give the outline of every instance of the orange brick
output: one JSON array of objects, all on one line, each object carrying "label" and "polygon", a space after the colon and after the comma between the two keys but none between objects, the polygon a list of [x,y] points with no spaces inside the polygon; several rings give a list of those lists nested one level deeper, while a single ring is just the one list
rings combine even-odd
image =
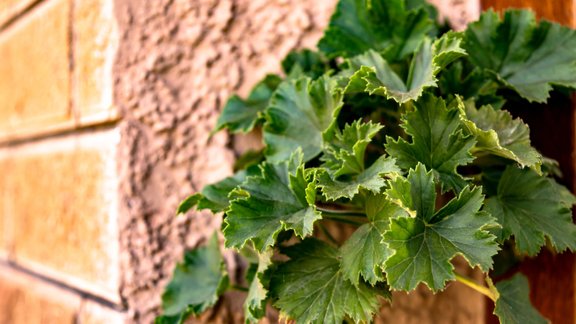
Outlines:
[{"label": "orange brick", "polygon": [[52,0],[44,2],[36,7],[0,34],[0,139],[27,133],[34,133],[73,125],[73,120],[69,109],[70,93],[69,30],[69,16],[70,6],[68,0]]},{"label": "orange brick", "polygon": [[21,12],[35,1],[33,0],[2,0],[0,3],[0,26],[1,26]]},{"label": "orange brick", "polygon": [[47,284],[33,277],[5,267],[0,267],[0,323],[18,324],[23,323],[62,324],[71,324],[75,323],[75,318],[81,304],[81,301],[79,297],[65,290]]},{"label": "orange brick", "polygon": [[79,125],[88,125],[117,119],[117,113],[113,106],[113,67],[118,40],[118,36],[114,10],[113,0],[75,0],[73,22],[74,28],[74,102],[77,113]]},{"label": "orange brick", "polygon": [[4,149],[0,153],[4,165],[0,171],[0,185],[4,186],[4,196],[0,203],[0,211],[5,210],[3,217],[10,226],[6,232],[14,233],[9,238],[12,256],[16,262],[37,272],[115,302],[119,300],[118,294],[119,286],[118,189],[116,169],[116,147],[119,135],[117,130],[107,131],[47,140]]}]

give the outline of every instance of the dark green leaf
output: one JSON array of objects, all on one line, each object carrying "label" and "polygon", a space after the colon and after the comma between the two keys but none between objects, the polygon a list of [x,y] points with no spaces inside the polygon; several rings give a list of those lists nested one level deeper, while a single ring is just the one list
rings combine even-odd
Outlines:
[{"label": "dark green leaf", "polygon": [[242,194],[230,204],[225,221],[224,235],[226,239],[226,246],[240,248],[249,240],[253,241],[255,249],[262,253],[269,247],[274,245],[277,235],[283,230],[294,230],[295,234],[301,237],[309,236],[312,232],[314,222],[321,218],[321,214],[314,208],[315,196],[315,186],[314,181],[308,181],[304,174],[304,167],[302,159],[302,153],[299,149],[289,160],[278,164],[264,163],[260,166],[261,175],[248,177],[241,187]]},{"label": "dark green leaf", "polygon": [[232,133],[244,132],[245,133],[251,131],[261,117],[262,113],[268,105],[272,95],[283,79],[276,75],[268,75],[255,86],[246,100],[234,95],[228,100],[217,122],[214,132],[218,131],[226,127]]},{"label": "dark green leaf", "polygon": [[421,9],[406,11],[404,0],[371,1],[363,0],[340,0],[332,17],[328,28],[319,43],[318,48],[330,57],[349,57],[363,53],[369,50],[374,50],[380,52],[385,51],[388,58],[394,60],[399,60],[414,52],[426,35],[434,26],[425,9]]},{"label": "dark green leaf", "polygon": [[522,97],[531,101],[545,102],[549,95],[552,84],[576,88],[576,31],[547,21],[542,21],[537,25],[533,12],[529,11],[512,10],[505,13],[502,21],[494,11],[489,11],[482,14],[479,21],[470,25],[467,30],[464,45],[473,63],[496,74],[499,80],[519,93]]},{"label": "dark green leaf", "polygon": [[405,211],[381,194],[376,195],[368,193],[365,203],[366,214],[369,222],[359,227],[348,239],[341,248],[342,262],[342,271],[345,278],[349,280],[357,286],[360,282],[360,275],[373,286],[380,281],[384,281],[383,267],[384,263],[392,253],[383,241],[383,234],[388,229],[390,219],[402,216],[407,216]]},{"label": "dark green leaf", "polygon": [[461,35],[456,33],[448,33],[432,44],[428,38],[424,39],[411,61],[409,71],[406,79],[399,75],[381,55],[374,51],[370,50],[349,60],[350,68],[356,72],[351,76],[346,91],[351,93],[361,91],[379,95],[392,99],[399,103],[404,103],[411,100],[415,100],[421,96],[425,88],[437,86],[435,75],[447,64],[466,54],[459,46],[461,41]]},{"label": "dark green leaf", "polygon": [[529,287],[528,280],[522,274],[517,274],[510,279],[500,281],[496,286],[499,296],[496,302],[494,313],[499,319],[501,324],[545,324],[549,322],[531,305],[529,294]]},{"label": "dark green leaf", "polygon": [[208,209],[215,213],[218,212],[224,211],[228,208],[230,200],[229,194],[235,189],[243,182],[244,182],[247,176],[259,174],[258,167],[253,166],[243,170],[239,171],[234,175],[213,184],[205,186],[201,192],[190,196],[181,203],[177,210],[178,214],[184,213],[195,207],[199,210]]},{"label": "dark green leaf", "polygon": [[290,52],[282,62],[282,67],[287,76],[295,78],[305,75],[313,79],[317,79],[330,69],[328,63],[321,53],[306,49]]},{"label": "dark green leaf", "polygon": [[382,128],[380,124],[369,121],[365,123],[358,119],[351,124],[346,124],[343,131],[335,130],[332,140],[328,144],[321,159],[325,162],[323,166],[329,169],[334,177],[339,177],[343,175],[356,175],[365,170],[365,152],[368,145],[372,139]]},{"label": "dark green leaf", "polygon": [[476,142],[472,136],[466,136],[462,133],[460,117],[460,112],[458,108],[447,108],[443,99],[428,95],[424,95],[415,105],[415,110],[404,115],[402,126],[407,134],[411,135],[411,143],[401,138],[396,141],[388,137],[386,149],[389,154],[397,159],[397,164],[404,169],[414,168],[418,163],[422,163],[440,179],[443,189],[453,189],[459,192],[466,184],[465,179],[457,172],[456,168],[474,161],[470,151]]},{"label": "dark green leaf", "polygon": [[202,195],[197,193],[190,196],[180,203],[177,209],[177,214],[179,215],[184,214],[196,206],[201,199],[203,199]]},{"label": "dark green leaf", "polygon": [[271,281],[271,293],[277,300],[274,305],[279,308],[283,317],[293,319],[298,323],[341,324],[346,315],[356,322],[369,322],[378,307],[378,290],[360,282],[357,287],[344,278],[340,266],[338,250],[321,241],[309,238],[299,244],[287,248],[283,252],[290,257],[290,261],[281,264],[273,275]]},{"label": "dark green leaf", "polygon": [[338,86],[336,80],[324,76],[316,80],[305,78],[282,83],[271,100],[270,106],[267,110],[266,115],[267,120],[264,127],[264,140],[267,146],[265,152],[268,162],[278,162],[287,160],[294,151],[300,147],[304,153],[304,160],[308,161],[320,153],[323,145],[323,133],[331,128],[335,123],[335,119],[342,105],[342,92]]},{"label": "dark green leaf", "polygon": [[564,187],[559,185],[552,179],[540,176],[535,172],[529,169],[519,169],[510,165],[503,173],[499,183],[496,196],[487,199],[486,206],[487,210],[494,215],[502,226],[501,241],[513,235],[518,249],[530,255],[536,255],[542,246],[546,244],[546,238],[548,238],[557,251],[563,251],[567,249],[576,250],[576,226],[572,221],[571,207],[576,202],[576,198]]},{"label": "dark green leaf", "polygon": [[165,317],[162,320],[169,322],[177,318],[181,321],[189,314],[196,315],[201,313],[216,303],[220,294],[228,287],[228,280],[223,259],[219,249],[218,236],[214,234],[206,247],[201,247],[185,253],[183,262],[176,265],[171,281],[167,286],[162,296],[162,305]]},{"label": "dark green leaf", "polygon": [[513,119],[512,115],[508,112],[503,110],[496,110],[489,106],[485,106],[477,109],[472,105],[466,105],[464,123],[470,132],[475,136],[477,141],[475,150],[481,152],[486,152],[518,162],[522,167],[527,166],[538,169],[542,161],[541,155],[531,146],[528,126],[519,119]]},{"label": "dark green leaf", "polygon": [[411,205],[403,208],[417,211],[415,217],[398,217],[390,220],[390,228],[384,235],[384,240],[395,253],[384,263],[388,282],[393,289],[412,290],[420,283],[424,283],[434,291],[444,289],[446,281],[455,279],[453,266],[449,261],[457,254],[464,256],[472,267],[478,266],[484,271],[488,271],[492,265],[492,256],[498,252],[498,245],[495,241],[495,237],[484,229],[494,225],[493,220],[487,213],[479,211],[484,200],[480,188],[471,189],[467,187],[462,190],[459,195],[446,204],[443,208],[435,212],[436,196],[434,178],[431,172],[427,174],[424,165],[418,164],[415,170],[411,170],[407,179],[398,177],[390,182],[390,190],[385,192],[395,198],[410,196],[410,200],[403,198],[394,200],[398,202],[411,202]]}]

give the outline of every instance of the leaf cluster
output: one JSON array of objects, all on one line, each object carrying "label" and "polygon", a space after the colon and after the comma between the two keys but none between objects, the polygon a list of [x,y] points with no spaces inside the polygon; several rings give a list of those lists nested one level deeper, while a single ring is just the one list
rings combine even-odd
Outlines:
[{"label": "leaf cluster", "polygon": [[[231,96],[219,119],[215,130],[227,129],[230,133],[262,132],[263,143],[262,159],[246,158],[243,169],[189,197],[179,206],[179,214],[198,207],[224,216],[222,234],[226,248],[238,250],[247,262],[245,314],[246,322],[256,322],[266,314],[266,304],[278,309],[282,317],[304,323],[370,322],[383,300],[390,300],[392,290],[410,291],[423,284],[434,292],[443,290],[450,281],[459,280],[495,301],[495,313],[503,323],[526,323],[546,321],[529,303],[527,280],[519,275],[494,285],[489,277],[499,253],[511,246],[516,255],[534,256],[543,248],[551,248],[559,252],[576,249],[576,229],[570,212],[576,198],[549,173],[551,160],[542,156],[531,144],[529,127],[506,110],[508,100],[544,103],[555,86],[576,88],[576,32],[545,20],[538,23],[530,11],[509,10],[501,17],[489,10],[463,32],[450,31],[436,22],[436,10],[421,0],[340,0],[317,50],[293,51],[282,63],[283,75],[267,75],[246,98]],[[185,254],[163,296],[164,315],[157,319],[158,323],[177,322],[210,308],[230,285],[215,235],[208,245]],[[478,267],[486,275],[484,283],[474,283],[457,273],[451,261],[456,256],[462,256],[472,268]],[[335,239],[333,222],[345,223],[355,229],[349,237]]]}]

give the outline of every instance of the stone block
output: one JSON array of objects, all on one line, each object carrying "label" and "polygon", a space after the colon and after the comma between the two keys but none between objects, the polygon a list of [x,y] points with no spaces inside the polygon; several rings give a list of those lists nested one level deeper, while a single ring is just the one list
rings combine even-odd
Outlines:
[{"label": "stone block", "polygon": [[84,300],[79,313],[78,318],[78,322],[84,324],[120,324],[128,322],[126,313],[104,306],[93,301],[88,300]]},{"label": "stone block", "polygon": [[11,260],[33,271],[114,302],[119,302],[119,266],[118,183],[116,160],[116,149],[120,135],[116,129],[106,131],[90,132],[39,141],[0,149],[0,192],[5,192],[0,201],[1,217],[4,221]]},{"label": "stone block", "polygon": [[16,137],[70,127],[74,122],[70,108],[70,59],[69,32],[70,2],[66,0],[49,0],[40,4],[0,33],[0,141]]},{"label": "stone block", "polygon": [[118,118],[117,112],[113,104],[113,67],[118,41],[117,27],[114,12],[114,0],[76,0],[74,4],[73,22],[74,38],[74,72],[73,76],[74,84],[73,96],[78,125],[83,126],[110,121]]},{"label": "stone block", "polygon": [[16,16],[23,11],[35,1],[33,0],[2,0],[0,3],[0,26],[5,24]]},{"label": "stone block", "polygon": [[40,280],[11,269],[7,267],[0,266],[0,323],[11,323],[15,324],[24,323],[61,324],[71,324],[76,323],[75,318],[81,304],[80,297],[68,291],[45,283]]}]

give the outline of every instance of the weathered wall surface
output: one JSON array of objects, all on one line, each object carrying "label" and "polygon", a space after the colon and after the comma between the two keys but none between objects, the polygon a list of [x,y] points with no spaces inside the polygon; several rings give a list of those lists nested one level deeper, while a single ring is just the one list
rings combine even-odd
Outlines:
[{"label": "weathered wall surface", "polygon": [[234,156],[229,144],[230,139],[224,134],[208,138],[223,102],[234,92],[246,93],[252,85],[268,72],[278,71],[280,58],[296,47],[313,46],[328,19],[334,5],[334,1],[203,1],[134,0],[119,2],[116,10],[120,26],[121,38],[116,68],[116,102],[124,117],[120,124],[123,144],[119,160],[122,172],[121,201],[123,212],[121,245],[129,253],[123,253],[126,277],[122,293],[129,305],[139,305],[134,319],[149,323],[158,309],[159,296],[177,258],[181,257],[182,245],[195,246],[218,227],[219,221],[208,214],[199,214],[186,218],[175,218],[174,211],[179,201],[204,185],[230,174]]}]

